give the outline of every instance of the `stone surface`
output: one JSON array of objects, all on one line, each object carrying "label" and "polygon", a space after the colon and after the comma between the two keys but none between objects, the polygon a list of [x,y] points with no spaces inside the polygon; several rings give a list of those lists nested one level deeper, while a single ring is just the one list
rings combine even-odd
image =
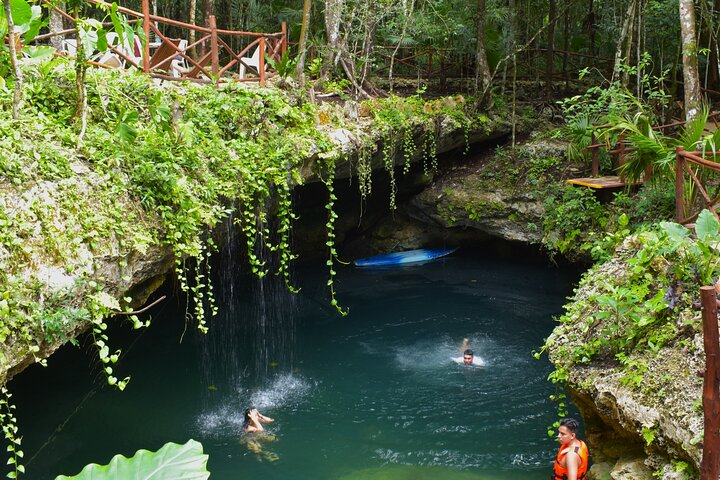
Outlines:
[{"label": "stone surface", "polygon": [[614,466],[614,464],[606,462],[600,463],[594,463],[588,472],[587,476],[587,480],[612,480],[611,476],[611,472]]},{"label": "stone surface", "polygon": [[[640,387],[628,382],[619,362],[604,361],[570,365],[568,371],[568,386],[585,422],[594,458],[601,462],[615,461],[629,454],[653,465],[653,470],[663,470],[672,460],[685,462],[698,471],[702,454],[700,446],[703,429],[702,411],[697,407],[702,394],[702,379],[695,373],[704,370],[704,357],[701,334],[693,332],[676,344],[670,344],[653,353],[648,349],[633,351],[628,354],[628,361],[640,362],[647,367]],[[586,298],[609,278],[616,278],[620,284],[630,268],[626,260],[638,250],[638,239],[630,237],[619,247],[614,258],[590,271],[590,276],[576,291],[574,302]],[[572,348],[590,340],[596,334],[581,317],[571,322],[558,324],[549,339],[551,361],[562,364],[562,359],[556,356],[562,346]],[[637,462],[630,462],[625,466],[613,470],[613,479],[644,479],[642,470],[632,467]],[[682,331],[686,325],[697,324],[701,312],[687,309],[675,321],[676,327]],[[585,316],[595,313],[586,309],[579,314]]]},{"label": "stone surface", "polygon": [[656,480],[653,475],[653,472],[639,459],[622,459],[616,463],[609,476],[614,480]]},{"label": "stone surface", "polygon": [[[95,279],[105,292],[118,299],[128,296],[133,296],[133,306],[142,305],[174,267],[174,255],[171,249],[158,243],[150,244],[143,253],[120,247],[113,238],[96,239],[93,249],[81,241],[71,254],[64,254],[61,263],[46,256],[41,240],[29,239],[28,249],[32,251],[31,267],[25,270],[24,277],[38,279],[48,293],[76,288],[80,278],[89,277]],[[349,178],[355,171],[354,166],[360,146],[375,143],[375,151],[382,152],[382,139],[380,134],[372,132],[372,118],[360,116],[359,106],[352,104],[339,107],[339,115],[357,120],[357,129],[325,125],[319,128],[325,131],[334,147],[330,157],[338,157],[336,175],[338,179]],[[461,124],[447,117],[437,127],[437,150],[438,154],[463,146],[467,142],[483,141],[508,134],[510,125],[501,118],[489,119],[474,131],[465,132]],[[56,212],[60,211],[57,200],[58,185],[48,181],[41,181],[22,190],[0,184],[1,199],[8,207],[29,211],[37,202]],[[15,345],[10,341],[0,346],[0,384],[30,364],[45,358],[58,348],[62,342],[43,343],[38,339],[37,352],[30,352]],[[306,158],[298,168],[302,183],[318,182],[318,162],[323,161],[314,143],[305,152]],[[101,181],[81,158],[72,168],[78,175],[66,181],[76,182],[80,191],[92,192],[93,183]],[[305,238],[314,239],[313,250],[317,251],[316,245],[325,243],[325,217],[316,215],[317,209],[313,214],[318,220],[318,228]],[[344,232],[356,228],[356,217],[349,216],[338,220],[338,243],[342,243]],[[61,230],[73,228],[73,222],[56,215],[53,219],[53,227]],[[424,127],[417,125],[412,128],[416,146],[421,146],[426,133]],[[370,167],[385,169],[380,153],[370,157]],[[73,325],[66,333],[69,338],[87,329],[87,325]],[[142,210],[129,198],[118,198],[117,202],[125,202],[129,209]],[[416,162],[423,158],[419,148],[409,161]],[[35,226],[36,234],[44,226],[38,221]],[[396,151],[397,158],[402,158],[402,152]],[[7,253],[0,248],[0,258]],[[154,222],[149,213],[148,223]],[[163,232],[157,232],[159,239]]]}]

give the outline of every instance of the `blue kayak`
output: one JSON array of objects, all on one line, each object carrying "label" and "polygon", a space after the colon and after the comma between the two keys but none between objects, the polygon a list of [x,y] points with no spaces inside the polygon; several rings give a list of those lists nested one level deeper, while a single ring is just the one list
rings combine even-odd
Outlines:
[{"label": "blue kayak", "polygon": [[355,260],[353,264],[358,267],[378,267],[417,264],[427,262],[447,255],[455,251],[457,248],[450,248],[446,249],[419,249],[378,255]]}]

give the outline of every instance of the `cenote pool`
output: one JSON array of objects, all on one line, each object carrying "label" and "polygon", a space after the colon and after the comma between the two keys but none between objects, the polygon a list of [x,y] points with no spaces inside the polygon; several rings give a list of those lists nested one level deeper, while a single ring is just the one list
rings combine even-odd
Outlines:
[{"label": "cenote pool", "polygon": [[[132,375],[132,381],[122,394],[106,388],[90,344],[65,348],[52,357],[47,368],[33,366],[11,383],[22,431],[28,478],[37,480],[77,474],[87,462],[107,463],[116,452],[130,456],[139,448],[155,450],[168,441],[183,443],[192,437],[204,445],[212,479],[388,479],[546,479],[557,444],[545,432],[556,418],[556,407],[548,398],[555,389],[546,379],[551,369],[548,359],[536,360],[530,355],[550,332],[579,273],[539,263],[526,263],[496,255],[472,255],[461,250],[449,257],[426,265],[390,270],[358,270],[348,266],[339,268],[336,285],[341,302],[351,310],[343,319],[327,307],[324,267],[304,267],[294,272],[302,292],[293,296],[277,285],[253,282],[227,271],[216,281],[222,314],[211,322],[211,333],[205,338],[185,323],[186,311],[181,298],[167,300],[153,310],[153,326],[141,333],[116,329],[115,339],[125,350],[119,373]],[[251,404],[276,421],[268,427],[273,436],[250,445],[241,433],[242,410]],[[486,367],[467,367],[451,362],[465,336]]]}]

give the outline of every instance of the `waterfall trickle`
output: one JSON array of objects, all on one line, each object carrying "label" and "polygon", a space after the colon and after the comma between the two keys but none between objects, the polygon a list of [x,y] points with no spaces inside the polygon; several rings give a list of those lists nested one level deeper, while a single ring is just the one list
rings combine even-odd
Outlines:
[{"label": "waterfall trickle", "polygon": [[236,392],[249,386],[256,386],[279,374],[292,372],[295,331],[296,327],[294,319],[297,309],[295,294],[288,290],[284,279],[274,274],[277,258],[258,241],[255,250],[256,256],[265,263],[271,273],[261,278],[251,273],[247,266],[245,237],[236,224],[236,217],[232,214],[225,222],[221,231],[222,237],[214,265],[213,280],[217,304],[219,308],[218,315],[209,321],[209,333],[200,342],[203,378],[206,387],[211,391]]}]

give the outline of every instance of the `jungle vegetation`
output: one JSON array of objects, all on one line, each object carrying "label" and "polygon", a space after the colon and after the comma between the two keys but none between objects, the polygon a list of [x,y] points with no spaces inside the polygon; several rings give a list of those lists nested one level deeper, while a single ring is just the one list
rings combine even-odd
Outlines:
[{"label": "jungle vegetation", "polygon": [[[332,291],[335,257],[332,177],[337,154],[315,124],[340,121],[320,110],[314,98],[320,94],[360,100],[391,147],[382,153],[389,173],[408,152],[423,148],[428,168],[433,168],[434,122],[448,117],[471,129],[489,109],[500,109],[514,121],[522,109],[547,112],[566,123],[557,135],[570,141],[569,156],[581,157],[594,135],[610,145],[623,133],[636,150],[624,168],[630,178],[652,165],[659,173],[644,197],[648,208],[633,217],[632,201],[620,195],[610,207],[596,207],[590,197],[559,190],[548,198],[546,225],[548,248],[560,251],[582,247],[600,261],[641,223],[667,220],[667,189],[672,176],[667,155],[677,143],[714,151],[718,139],[701,131],[709,111],[704,107],[720,89],[718,0],[620,0],[604,2],[593,0],[294,0],[151,0],[150,9],[163,17],[204,25],[215,15],[220,29],[278,32],[281,21],[288,22],[289,54],[273,67],[287,82],[284,92],[188,85],[162,89],[137,72],[101,72],[87,66],[90,53],[107,49],[107,32],[141,34],[140,25],[132,24],[111,5],[81,0],[3,0],[0,26],[0,138],[0,173],[4,198],[0,198],[0,340],[42,360],[42,344],[66,341],[75,324],[88,325],[109,383],[122,389],[127,382],[112,373],[120,354],[110,348],[104,318],[130,308],[104,290],[89,268],[64,293],[47,296],[41,281],[22,275],[37,248],[56,266],[67,258],[114,245],[122,269],[130,252],[143,254],[150,245],[163,244],[174,250],[178,281],[194,300],[193,320],[203,330],[214,309],[207,260],[214,247],[209,231],[234,207],[241,210],[239,223],[247,239],[250,265],[256,275],[277,274],[285,279],[293,256],[288,240],[293,219],[289,195],[298,179],[293,170],[299,157],[311,150],[327,154],[317,173],[328,188],[327,244],[330,302],[343,312]],[[9,479],[23,476],[21,440],[8,389],[2,387],[0,418],[9,453]],[[48,46],[59,46],[60,32],[77,40],[77,59],[55,58]],[[651,128],[677,118],[690,121],[679,137],[656,135]],[[79,165],[89,169],[96,187],[91,193],[76,182]],[[272,272],[256,252],[259,245],[278,255]],[[407,132],[419,126],[427,130],[425,145],[413,145]],[[356,164],[360,188],[369,193],[367,162]],[[37,202],[38,190],[49,182],[56,185],[50,202]],[[58,205],[71,217],[72,229],[52,221]],[[463,94],[450,103],[431,100],[440,93]],[[26,197],[24,212],[4,199]],[[140,11],[141,0],[129,0],[121,5]],[[42,235],[33,236],[36,221],[45,225]],[[129,314],[138,328],[145,323]]]}]

